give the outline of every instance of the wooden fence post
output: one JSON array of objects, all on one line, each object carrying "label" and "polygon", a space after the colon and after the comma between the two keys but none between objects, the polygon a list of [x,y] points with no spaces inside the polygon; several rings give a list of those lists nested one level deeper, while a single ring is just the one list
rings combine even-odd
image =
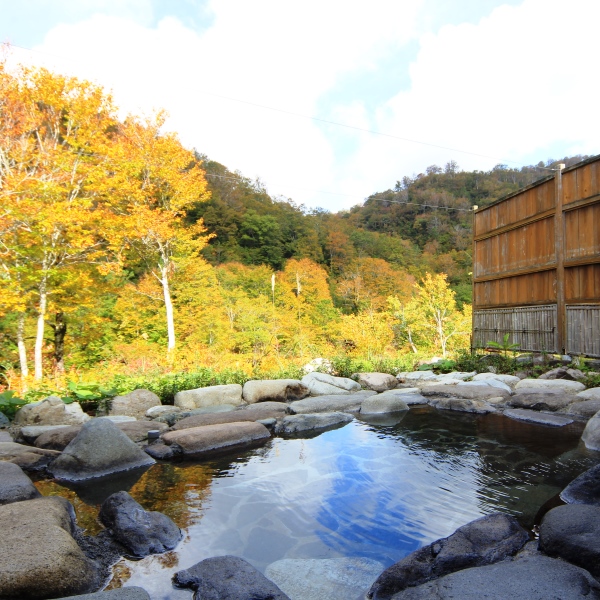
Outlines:
[{"label": "wooden fence post", "polygon": [[564,355],[566,342],[565,333],[566,310],[565,303],[565,282],[564,263],[565,251],[564,228],[563,198],[562,171],[566,164],[559,163],[555,175],[555,193],[556,203],[554,224],[555,228],[556,275],[557,320],[557,352]]}]

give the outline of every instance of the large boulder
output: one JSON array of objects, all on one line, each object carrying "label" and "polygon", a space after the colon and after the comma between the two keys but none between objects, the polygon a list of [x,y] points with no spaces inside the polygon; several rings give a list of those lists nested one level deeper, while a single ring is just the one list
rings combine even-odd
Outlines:
[{"label": "large boulder", "polygon": [[299,400],[309,395],[309,389],[303,383],[298,380],[290,379],[281,379],[279,380],[252,380],[245,383],[243,387],[242,397],[245,402],[249,404],[268,401],[283,402]]},{"label": "large boulder", "polygon": [[268,565],[265,571],[265,575],[292,598],[296,598],[304,600],[322,600],[338,598],[353,599],[360,597],[367,591],[374,578],[381,572],[382,564],[372,559],[366,558],[353,557],[351,558],[312,559],[282,559]]},{"label": "large boulder", "polygon": [[370,391],[363,391],[351,394],[339,395],[338,394],[315,397],[297,401],[291,404],[289,409],[292,414],[303,414],[325,412],[358,412],[364,400],[376,394],[376,392]]},{"label": "large boulder", "polygon": [[539,547],[541,551],[550,556],[561,558],[587,570],[596,577],[600,576],[600,507],[583,504],[568,504],[551,509],[544,517],[540,527],[539,542]]},{"label": "large boulder", "polygon": [[96,418],[85,424],[79,433],[69,444],[58,458],[52,462],[48,469],[56,478],[75,482],[108,475],[118,472],[152,465],[155,461],[145,453],[133,442],[114,424],[107,418]]},{"label": "large boulder", "polygon": [[497,398],[488,398],[487,401],[483,399],[471,399],[459,397],[443,397],[435,396],[428,399],[428,404],[440,410],[448,410],[471,413],[478,414],[485,414],[496,411],[496,408],[491,401]]},{"label": "large boulder", "polygon": [[269,431],[264,425],[254,422],[236,422],[232,423],[202,426],[167,432],[161,436],[166,445],[176,447],[177,451],[185,458],[196,458],[211,453],[237,451],[244,448],[251,447],[266,443],[271,437]]},{"label": "large boulder", "polygon": [[389,599],[402,590],[466,568],[495,563],[515,554],[522,548],[529,539],[529,535],[519,524],[514,517],[505,514],[497,513],[473,521],[456,530],[451,536],[436,541],[414,552],[384,571],[371,586],[368,596],[374,600]]},{"label": "large boulder", "polygon": [[575,395],[579,398],[583,400],[600,400],[600,387],[593,388],[589,388],[579,392]]},{"label": "large boulder", "polygon": [[518,560],[501,562],[496,564],[462,570],[413,588],[409,588],[393,596],[393,600],[481,600],[485,598],[499,600],[600,600],[600,585],[586,570],[557,559],[540,555],[531,556]]},{"label": "large boulder", "polygon": [[569,368],[565,367],[558,367],[540,375],[539,379],[554,380],[558,379],[562,379],[574,381],[578,381],[586,378],[584,373],[578,369]]},{"label": "large boulder", "polygon": [[573,381],[562,379],[534,379],[529,378],[521,380],[515,387],[515,390],[526,388],[537,389],[541,391],[550,390],[559,390],[565,393],[576,393],[585,389],[585,385],[577,381]]},{"label": "large boulder", "polygon": [[490,373],[480,373],[472,377],[472,381],[478,381],[497,380],[502,382],[508,385],[513,389],[521,379],[513,375]]},{"label": "large boulder", "polygon": [[591,450],[600,450],[600,412],[594,415],[587,423],[581,438],[587,448]]},{"label": "large boulder", "polygon": [[72,536],[75,527],[73,507],[64,499],[55,497],[46,497],[0,506],[0,530],[2,538],[2,551],[0,555],[0,598],[46,599],[88,592],[100,586],[99,574],[95,564],[84,554]]},{"label": "large boulder", "polygon": [[568,485],[560,494],[561,499],[565,502],[571,504],[586,504],[600,506],[600,464],[581,474]]},{"label": "large boulder", "polygon": [[277,433],[289,434],[326,429],[346,424],[352,421],[353,417],[347,413],[337,412],[331,413],[286,415],[278,424],[276,429]]},{"label": "large boulder", "polygon": [[433,371],[429,370],[424,370],[426,371],[402,372],[397,374],[397,378],[400,382],[405,383],[410,383],[418,385],[425,381],[437,381],[437,376]]},{"label": "large boulder", "polygon": [[378,394],[376,398],[385,399],[395,398],[401,400],[409,406],[417,404],[427,404],[427,400],[420,392],[420,388],[396,388],[398,389],[391,390]]},{"label": "large boulder", "polygon": [[0,442],[0,461],[7,461],[15,464],[27,471],[32,471],[43,470],[51,462],[61,455],[59,451],[40,449],[13,442]]},{"label": "large boulder", "polygon": [[485,379],[487,380],[472,381],[464,382],[460,385],[467,386],[479,386],[484,385],[490,387],[501,389],[510,394],[512,393],[512,389],[510,385],[499,380],[495,379]]},{"label": "large boulder", "polygon": [[51,396],[41,401],[25,405],[16,412],[13,422],[13,426],[18,427],[23,427],[29,425],[76,425],[85,423],[91,418],[82,411],[81,407],[77,401],[66,405],[61,398],[54,396]]},{"label": "large boulder", "polygon": [[4,429],[9,427],[10,425],[10,421],[6,415],[4,413],[0,412],[0,429]]},{"label": "large boulder", "polygon": [[358,383],[363,387],[378,392],[382,392],[393,389],[398,385],[398,381],[395,376],[385,373],[371,372],[373,373],[358,373]]},{"label": "large boulder", "polygon": [[189,588],[196,591],[195,598],[211,600],[291,600],[280,589],[245,560],[234,556],[220,556],[206,559],[185,570],[177,572],[173,578],[173,582],[176,587]]},{"label": "large boulder", "polygon": [[427,397],[432,396],[449,397],[453,397],[465,399],[484,400],[489,398],[502,397],[506,399],[510,397],[510,392],[486,385],[467,385],[462,383],[457,385],[434,384],[423,387],[421,391],[422,395]]},{"label": "large boulder", "polygon": [[0,464],[0,505],[32,499],[42,496],[29,478],[18,465],[8,462],[1,461]]},{"label": "large boulder", "polygon": [[154,406],[146,411],[145,416],[148,419],[155,419],[165,414],[172,413],[178,413],[183,410],[179,407],[168,405],[163,405],[159,406]]},{"label": "large boulder", "polygon": [[403,394],[396,395],[390,394],[377,394],[366,399],[362,402],[360,410],[361,414],[376,414],[398,412],[408,410],[408,405],[405,401],[405,398],[409,395]]},{"label": "large boulder", "polygon": [[136,389],[128,394],[121,396],[117,396],[112,399],[110,403],[110,409],[108,414],[112,416],[128,416],[143,420],[148,409],[157,406],[161,406],[160,398],[154,393],[145,389]]},{"label": "large boulder", "polygon": [[331,395],[340,394],[347,394],[350,392],[357,392],[361,390],[360,384],[353,380],[348,378],[332,376],[324,373],[313,372],[304,376],[301,381],[309,390],[311,396]]},{"label": "large boulder", "polygon": [[512,407],[540,411],[545,411],[554,412],[565,408],[576,400],[574,394],[566,394],[562,392],[556,393],[546,393],[542,391],[520,391],[508,400],[507,404]]},{"label": "large boulder", "polygon": [[56,600],[151,600],[150,596],[143,588],[134,586],[127,587],[87,594],[65,597]]},{"label": "large boulder", "polygon": [[503,414],[510,418],[526,422],[555,427],[561,427],[573,423],[573,419],[569,417],[550,414],[540,412],[526,409],[506,409]]},{"label": "large boulder", "polygon": [[571,403],[561,410],[562,412],[580,417],[587,420],[591,419],[594,415],[600,411],[600,398],[594,399],[578,401]]},{"label": "large boulder", "polygon": [[227,385],[219,385],[180,391],[175,394],[174,405],[182,409],[187,410],[198,408],[203,408],[218,405],[232,405],[236,406],[242,404],[242,386],[238,384],[229,384]]},{"label": "large boulder", "polygon": [[178,526],[168,517],[160,512],[152,511],[147,511],[125,491],[120,491],[108,497],[102,505],[99,514],[99,519],[114,539],[127,548],[133,557],[140,558],[152,554],[165,552],[174,548],[182,538],[182,533]]},{"label": "large boulder", "polygon": [[153,430],[161,433],[167,430],[168,426],[163,423],[158,423],[153,421],[143,420],[137,420],[137,421],[118,423],[116,425],[130,440],[136,443],[140,443],[145,442],[148,438],[148,432]]},{"label": "large boulder", "polygon": [[259,403],[254,410],[245,409],[222,413],[200,414],[184,418],[176,422],[171,429],[174,431],[209,425],[214,425],[241,422],[252,422],[272,418],[277,418],[285,414],[279,407],[274,409],[265,405],[263,409]]}]

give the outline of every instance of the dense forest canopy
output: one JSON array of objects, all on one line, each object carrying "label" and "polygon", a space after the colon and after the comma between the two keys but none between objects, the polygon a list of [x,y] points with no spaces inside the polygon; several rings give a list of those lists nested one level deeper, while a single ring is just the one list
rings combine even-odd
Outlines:
[{"label": "dense forest canopy", "polygon": [[[548,174],[555,161],[518,169],[500,165],[487,172],[464,172],[453,160],[443,167],[432,165],[422,174],[401,177],[390,190],[373,193],[362,205],[334,214],[270,196],[264,185],[182,146],[175,135],[163,132],[164,115],[122,117],[105,91],[84,81],[63,77],[42,69],[22,69],[10,72],[0,63],[0,279],[4,291],[0,297],[0,385],[38,385],[46,377],[77,379],[88,373],[188,370],[207,365],[261,372],[303,362],[318,356],[341,355],[374,358],[451,352],[469,346],[471,286],[471,225],[474,205],[484,206]],[[569,165],[585,157],[561,159]]]}]

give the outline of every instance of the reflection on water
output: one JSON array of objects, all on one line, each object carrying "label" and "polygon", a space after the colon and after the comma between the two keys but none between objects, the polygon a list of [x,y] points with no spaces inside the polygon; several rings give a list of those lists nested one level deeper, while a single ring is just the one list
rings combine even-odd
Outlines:
[{"label": "reflection on water", "polygon": [[[145,508],[166,513],[187,532],[176,552],[137,561],[120,561],[110,586],[139,585],[147,589],[153,598],[190,598],[190,592],[173,590],[170,583],[172,573],[213,555],[233,554],[243,557],[262,571],[271,562],[284,558],[368,557],[389,565],[423,545],[453,532],[456,528],[480,516],[501,510],[516,516],[527,529],[532,527],[537,510],[578,474],[599,461],[599,455],[578,446],[582,425],[574,425],[559,429],[533,425],[496,415],[474,416],[413,407],[403,418],[353,423],[310,439],[275,439],[261,449],[250,451],[232,461],[225,458],[201,463],[160,464],[143,473],[128,490]],[[99,529],[93,522],[99,506],[54,483],[38,483],[43,494],[61,494],[74,502],[80,523],[92,534]]]}]

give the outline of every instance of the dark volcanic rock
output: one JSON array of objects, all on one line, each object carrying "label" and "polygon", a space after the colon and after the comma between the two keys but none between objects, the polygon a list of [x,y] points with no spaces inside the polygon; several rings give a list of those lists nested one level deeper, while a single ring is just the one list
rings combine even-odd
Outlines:
[{"label": "dark volcanic rock", "polygon": [[393,600],[481,600],[486,598],[492,600],[600,600],[600,584],[585,570],[562,561],[540,555],[481,567],[466,569],[416,587],[407,589],[393,596]]},{"label": "dark volcanic rock", "polygon": [[384,571],[369,590],[368,597],[375,600],[388,599],[398,592],[408,587],[417,585],[462,569],[494,563],[513,555],[529,540],[529,535],[518,523],[514,517],[499,513],[483,517],[463,526],[450,536],[439,540],[414,552]]},{"label": "dark volcanic rock", "polygon": [[0,505],[27,500],[42,496],[29,478],[18,465],[8,462],[0,462]]},{"label": "dark volcanic rock", "polygon": [[541,524],[539,544],[540,550],[550,556],[558,557],[587,570],[597,578],[600,574],[600,507],[582,504],[568,504],[553,509],[546,514]]},{"label": "dark volcanic rock", "polygon": [[600,464],[581,474],[568,485],[560,494],[561,499],[568,504],[586,504],[600,506]]},{"label": "dark volcanic rock", "polygon": [[174,586],[196,590],[195,598],[205,600],[289,600],[288,596],[281,591],[278,587],[243,559],[233,556],[222,556],[205,559],[188,569],[177,572],[173,578]]},{"label": "dark volcanic rock", "polygon": [[122,491],[107,498],[100,508],[99,519],[108,529],[112,537],[128,549],[134,557],[140,558],[155,553],[161,553],[174,548],[182,537],[182,532],[170,518],[159,512],[147,511],[126,492]]}]

